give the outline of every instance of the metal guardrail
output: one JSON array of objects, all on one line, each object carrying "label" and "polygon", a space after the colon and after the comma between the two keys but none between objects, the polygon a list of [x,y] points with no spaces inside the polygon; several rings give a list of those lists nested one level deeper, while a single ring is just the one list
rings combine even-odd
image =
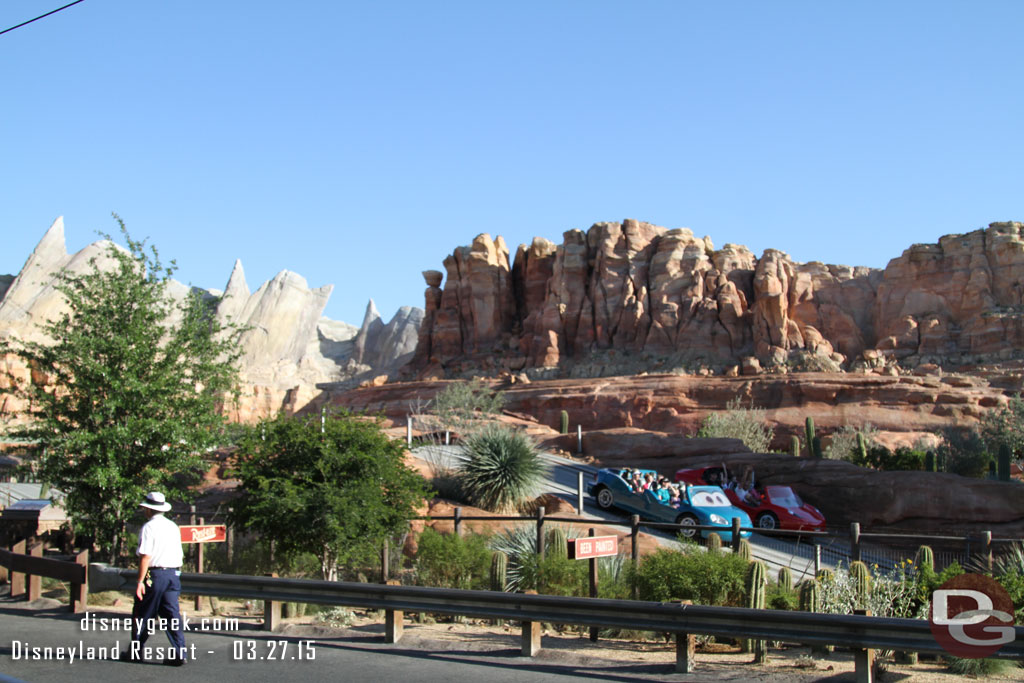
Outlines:
[{"label": "metal guardrail", "polygon": [[[268,614],[265,624],[272,628],[272,605],[277,602],[302,602],[386,610],[388,643],[400,639],[402,615],[406,611],[450,614],[481,618],[523,621],[523,653],[533,655],[539,648],[539,624],[543,622],[676,633],[677,644],[696,634],[783,641],[812,645],[834,645],[855,650],[859,679],[865,665],[869,668],[873,649],[944,654],[927,621],[866,616],[671,604],[628,600],[616,600],[362,583],[336,582],[304,579],[182,573],[182,592],[223,597],[264,600]],[[137,574],[134,570],[92,566],[89,579],[131,583]],[[1024,661],[1024,627],[1016,626],[1016,640],[1004,646],[994,657]]]}]

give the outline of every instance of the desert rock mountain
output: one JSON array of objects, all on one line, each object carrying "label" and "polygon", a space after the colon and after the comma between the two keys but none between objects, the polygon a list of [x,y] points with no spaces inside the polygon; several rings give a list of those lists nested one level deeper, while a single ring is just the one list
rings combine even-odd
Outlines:
[{"label": "desert rock mountain", "polygon": [[727,244],[720,249],[686,229],[668,229],[633,220],[564,232],[561,246],[540,237],[518,248],[513,262],[503,240],[482,233],[467,247],[460,247],[444,260],[445,283],[439,271],[426,271],[425,314],[417,350],[405,373],[409,377],[443,377],[485,372],[558,369],[558,376],[600,374],[601,368],[586,367],[600,357],[609,375],[630,372],[629,357],[649,370],[769,371],[867,369],[893,363],[957,365],[1014,357],[1024,345],[1024,223],[1000,222],[964,235],[947,235],[934,244],[912,246],[882,269],[795,262],[784,252],[769,248],[758,258],[744,246]]},{"label": "desert rock mountain", "polygon": [[[222,322],[235,322],[247,328],[241,338],[242,358],[239,365],[243,396],[232,417],[239,420],[249,420],[303,407],[319,394],[318,385],[346,386],[397,368],[414,350],[422,310],[403,307],[390,323],[363,330],[323,317],[323,311],[334,286],[311,289],[300,275],[284,270],[251,293],[241,263],[236,261],[223,294],[215,290],[198,290],[203,295],[220,298],[216,312]],[[0,279],[0,338],[43,339],[38,326],[65,310],[64,298],[54,287],[56,274],[63,269],[78,273],[87,271],[93,258],[101,268],[109,265],[108,242],[94,242],[71,256],[66,250],[63,220],[59,218],[50,227],[13,282]],[[171,296],[180,300],[190,292],[187,286],[172,280],[169,287]],[[28,380],[30,372],[8,357],[4,362],[10,371]],[[356,348],[373,349],[355,359]],[[5,412],[17,408],[13,405],[5,405]]]}]

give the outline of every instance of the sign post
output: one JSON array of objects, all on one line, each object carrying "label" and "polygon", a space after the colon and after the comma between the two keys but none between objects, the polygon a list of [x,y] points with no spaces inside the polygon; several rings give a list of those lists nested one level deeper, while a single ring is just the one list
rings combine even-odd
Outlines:
[{"label": "sign post", "polygon": [[[204,525],[204,519],[200,517],[198,525],[183,525],[179,527],[181,540],[182,543],[197,543],[197,573],[202,574],[204,561],[204,544],[211,542],[225,542],[227,537],[225,525]],[[196,595],[195,600],[195,608],[198,612],[201,608],[201,596]]]},{"label": "sign post", "polygon": [[[598,557],[618,555],[618,536],[597,537],[595,529],[590,527],[588,537],[582,538],[570,539],[568,547],[569,559],[590,559],[589,576],[589,593],[592,598],[598,596]],[[598,638],[598,627],[590,627],[590,640],[596,642]]]}]

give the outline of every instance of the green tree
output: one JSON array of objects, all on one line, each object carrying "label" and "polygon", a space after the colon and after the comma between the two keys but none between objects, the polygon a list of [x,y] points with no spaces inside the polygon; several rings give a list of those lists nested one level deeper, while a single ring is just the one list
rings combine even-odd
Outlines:
[{"label": "green tree", "polygon": [[283,417],[263,422],[243,437],[236,453],[235,470],[241,480],[240,495],[234,504],[233,522],[275,541],[277,550],[287,554],[309,552],[319,557],[323,579],[336,580],[338,564],[369,559],[380,547],[383,539],[406,529],[428,492],[425,480],[404,463],[404,446],[384,434],[381,422],[343,412],[326,416],[322,432],[320,418]]},{"label": "green tree", "polygon": [[181,303],[170,296],[167,289],[176,264],[162,265],[157,250],[131,238],[121,219],[115,215],[128,250],[110,242],[107,247],[108,265],[102,266],[93,258],[84,274],[61,272],[55,285],[69,304],[66,312],[39,328],[50,340],[45,343],[18,341],[3,342],[1,349],[48,378],[44,383],[12,381],[9,390],[27,402],[26,425],[11,429],[15,436],[36,442],[39,455],[33,464],[39,478],[66,493],[65,503],[77,533],[92,537],[107,560],[116,561],[122,553],[126,527],[146,492],[155,489],[182,496],[201,474],[201,453],[215,444],[224,421],[218,409],[237,383],[235,330],[222,328],[214,317],[213,303],[194,294]]}]

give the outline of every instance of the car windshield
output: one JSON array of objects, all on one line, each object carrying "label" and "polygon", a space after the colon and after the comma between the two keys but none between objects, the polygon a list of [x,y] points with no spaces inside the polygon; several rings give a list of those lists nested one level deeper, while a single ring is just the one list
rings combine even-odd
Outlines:
[{"label": "car windshield", "polygon": [[714,489],[704,489],[691,492],[691,504],[700,507],[729,507],[730,503],[723,491],[719,488],[715,487]]},{"label": "car windshield", "polygon": [[776,505],[788,508],[798,508],[802,506],[803,502],[797,494],[789,486],[767,486],[766,492],[770,501]]}]

